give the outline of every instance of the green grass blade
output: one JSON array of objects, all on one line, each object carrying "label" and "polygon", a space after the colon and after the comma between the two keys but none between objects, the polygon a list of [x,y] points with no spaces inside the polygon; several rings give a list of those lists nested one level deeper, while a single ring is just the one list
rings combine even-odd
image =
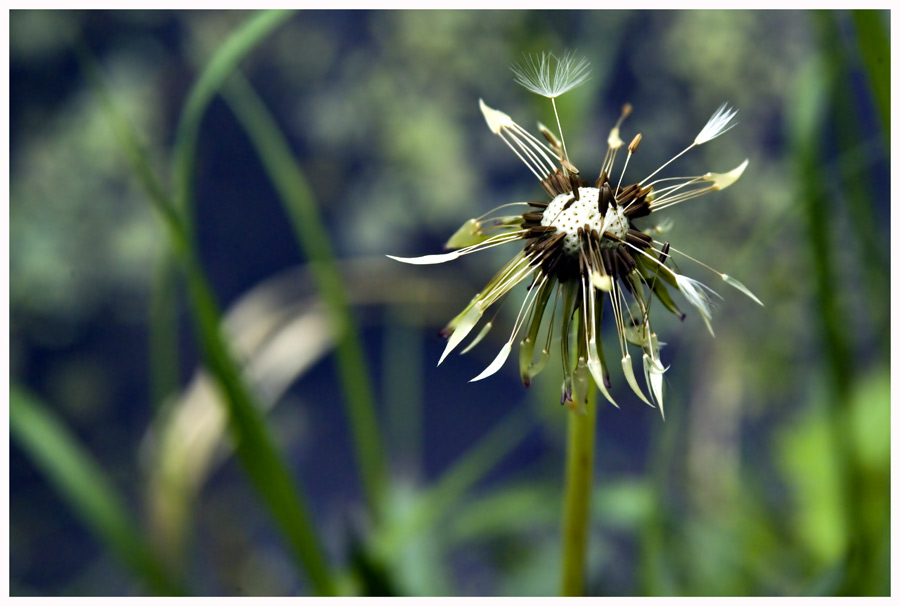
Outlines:
[{"label": "green grass blade", "polygon": [[[859,371],[852,348],[852,343],[838,291],[843,286],[838,277],[834,243],[836,239],[832,219],[833,209],[827,205],[834,202],[823,189],[828,177],[824,169],[822,157],[823,140],[829,121],[845,119],[834,113],[835,88],[843,85],[832,62],[823,60],[813,64],[797,78],[797,89],[792,103],[791,136],[797,167],[798,199],[804,210],[812,269],[812,286],[819,313],[819,327],[828,380],[828,397],[824,399],[828,411],[830,448],[835,452],[838,466],[840,510],[846,520],[847,572],[839,592],[843,595],[866,595],[870,590],[866,580],[867,571],[872,569],[871,554],[865,543],[865,522],[860,501],[854,497],[863,491],[863,478],[854,464],[854,446],[846,429],[846,417],[852,411],[851,393]],[[839,37],[833,16],[826,12],[814,12],[814,16],[821,44],[826,47]]]},{"label": "green grass blade", "polygon": [[491,431],[483,437],[446,471],[435,484],[422,493],[412,511],[401,520],[396,520],[378,546],[382,556],[390,559],[409,540],[435,524],[455,506],[467,491],[489,472],[499,461],[513,450],[528,434],[535,422],[532,411],[527,408],[517,408],[503,417]]},{"label": "green grass blade", "polygon": [[684,594],[685,585],[678,570],[681,555],[669,527],[671,499],[667,497],[673,474],[672,462],[679,460],[680,444],[677,438],[686,432],[684,416],[675,415],[666,420],[665,427],[658,423],[651,428],[650,448],[646,477],[648,484],[650,507],[638,533],[639,551],[639,560],[636,572],[637,582],[637,594],[645,596],[663,596]]},{"label": "green grass blade", "polygon": [[179,333],[178,310],[179,306],[178,285],[178,269],[175,261],[167,251],[158,261],[154,272],[148,321],[149,325],[149,342],[151,399],[154,405],[158,407],[168,398],[174,395],[179,388],[179,374],[178,355]]},{"label": "green grass blade", "polygon": [[336,589],[303,496],[299,491],[282,459],[264,419],[220,333],[221,319],[214,297],[197,263],[189,253],[185,260],[192,310],[206,365],[221,387],[228,409],[230,425],[235,438],[237,453],[252,483],[266,503],[306,572],[316,592],[321,595],[335,595]]},{"label": "green grass blade", "polygon": [[[846,323],[839,309],[836,291],[840,284],[836,279],[833,258],[835,237],[832,231],[832,214],[826,205],[831,201],[824,188],[826,182],[821,155],[826,124],[830,108],[829,101],[835,75],[823,61],[812,64],[795,79],[797,84],[790,108],[789,120],[791,140],[797,171],[798,199],[802,201],[807,227],[807,235],[813,271],[812,282],[820,314],[820,327],[830,365],[831,375],[839,399],[843,398],[849,389],[853,365],[845,332]],[[823,44],[831,44],[829,36],[834,34],[828,13],[814,13],[820,27]]]},{"label": "green grass blade", "polygon": [[[822,52],[834,83],[830,91],[835,116],[842,117],[833,121],[835,138],[839,152],[837,164],[841,184],[834,200],[844,204],[860,254],[859,271],[868,294],[865,298],[871,327],[879,327],[889,323],[889,281],[884,279],[884,271],[889,263],[889,239],[872,236],[887,231],[878,218],[879,198],[874,191],[871,177],[876,169],[872,166],[882,147],[882,143],[889,143],[889,130],[884,129],[884,138],[861,140],[860,133],[864,132],[863,113],[870,109],[858,100],[858,91],[841,83],[853,82],[855,73],[855,52],[845,44],[836,44],[831,40],[840,40],[841,13],[827,13],[830,23],[827,43],[822,45]],[[879,39],[883,40],[882,25],[875,11],[855,11],[859,46],[870,49],[869,54],[878,54]],[[869,74],[875,96],[879,94],[877,87],[883,79],[890,80],[888,47],[880,63],[874,60],[869,61]],[[888,333],[875,330],[885,359],[889,358],[890,341]],[[873,158],[866,162],[855,158]],[[883,101],[876,99],[876,106]]]},{"label": "green grass blade", "polygon": [[[160,259],[152,290],[153,294],[149,318],[150,330],[151,392],[152,402],[158,406],[165,397],[174,392],[178,385],[177,327],[177,276],[171,255],[167,253]],[[164,186],[155,173],[148,157],[138,137],[127,120],[116,107],[104,83],[96,60],[92,53],[80,42],[76,47],[76,53],[82,70],[94,95],[99,101],[113,133],[140,185],[165,222],[173,225],[179,222],[171,200]]]},{"label": "green grass blade", "polygon": [[[161,186],[150,166],[131,125],[121,117],[99,76],[93,72],[92,83],[103,105],[104,111],[133,170],[150,195],[150,199],[161,213],[174,256],[185,274],[190,296],[190,307],[207,366],[222,389],[238,454],[249,477],[283,531],[286,539],[317,593],[331,596],[336,590],[302,494],[292,480],[258,407],[243,380],[240,371],[220,333],[221,316],[214,296],[196,256],[186,223]],[[85,61],[89,70],[94,62]]]},{"label": "green grass blade", "polygon": [[168,574],[129,515],[117,493],[99,466],[77,442],[56,415],[23,390],[13,385],[10,391],[10,435],[27,454],[92,533],[137,574],[152,591],[163,595],[182,594],[184,590],[172,575]]},{"label": "green grass blade", "polygon": [[383,349],[381,356],[383,368],[382,382],[383,390],[382,400],[385,404],[386,436],[387,442],[391,445],[389,454],[402,464],[405,470],[414,475],[422,468],[424,439],[424,363],[423,356],[424,345],[421,327],[413,325],[421,316],[421,307],[390,304],[385,309]]},{"label": "green grass blade", "polygon": [[857,39],[870,84],[881,119],[886,140],[890,144],[890,91],[891,87],[890,50],[890,42],[885,21],[885,16],[888,20],[891,14],[887,11],[863,10],[854,10],[852,13],[857,33]]},{"label": "green grass blade", "polygon": [[178,210],[184,213],[188,225],[192,224],[191,217],[192,186],[196,146],[201,123],[207,107],[222,85],[242,60],[278,26],[291,16],[291,12],[278,10],[258,13],[250,18],[221,45],[205,67],[188,95],[176,132],[173,162],[174,198]]},{"label": "green grass blade", "polygon": [[79,41],[74,48],[81,68],[93,93],[97,99],[116,140],[139,184],[144,190],[153,206],[159,213],[164,222],[171,228],[178,223],[179,219],[164,185],[154,172],[152,165],[134,129],[115,104],[104,82],[95,57],[83,43]]},{"label": "green grass blade", "polygon": [[306,255],[320,294],[330,314],[337,335],[336,356],[356,453],[356,460],[362,479],[364,491],[371,515],[377,520],[387,483],[387,464],[378,425],[373,392],[357,327],[331,249],[326,230],[319,216],[314,196],[293,157],[287,142],[263,103],[243,78],[235,77],[223,91],[223,95],[248,134],[264,167],[278,191],[294,230],[296,239]]}]

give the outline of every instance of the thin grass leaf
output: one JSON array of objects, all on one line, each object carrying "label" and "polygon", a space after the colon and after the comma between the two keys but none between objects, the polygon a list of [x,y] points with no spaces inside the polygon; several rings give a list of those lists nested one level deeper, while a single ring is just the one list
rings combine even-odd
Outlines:
[{"label": "thin grass leaf", "polygon": [[292,479],[257,404],[243,380],[240,370],[221,336],[221,316],[211,290],[195,259],[189,256],[186,262],[191,305],[205,362],[224,394],[229,414],[229,424],[234,434],[237,453],[252,483],[269,508],[306,572],[315,591],[321,595],[335,595],[336,589],[303,495]]},{"label": "thin grass leaf", "polygon": [[684,593],[685,584],[677,568],[682,556],[682,552],[671,529],[671,500],[667,496],[672,480],[680,477],[673,470],[673,461],[678,461],[681,444],[677,437],[684,434],[684,416],[675,413],[664,424],[656,424],[651,427],[649,460],[647,478],[649,508],[643,521],[639,527],[639,558],[636,574],[638,595],[657,596],[680,595]]},{"label": "thin grass leaf", "polygon": [[176,393],[179,387],[178,343],[179,337],[178,309],[179,305],[178,286],[178,273],[175,261],[167,250],[158,261],[151,289],[151,299],[148,322],[149,326],[149,339],[151,400],[157,408],[169,397]]},{"label": "thin grass leaf", "polygon": [[[831,81],[835,76],[824,62],[812,65],[797,77],[798,86],[792,102],[789,123],[798,179],[798,199],[803,201],[813,273],[812,280],[821,322],[820,326],[831,368],[831,378],[839,392],[838,400],[848,391],[852,366],[845,331],[846,324],[838,306],[833,257],[835,237],[830,220],[832,214],[824,205],[831,201],[823,187],[827,177],[823,174],[823,162],[820,156],[828,111],[829,93],[834,85]],[[834,34],[832,23],[827,15],[819,14],[817,18],[823,44],[831,44],[828,37]]]},{"label": "thin grass leaf", "polygon": [[[860,595],[866,592],[864,579],[870,556],[861,542],[865,534],[865,522],[861,517],[861,507],[855,495],[860,494],[862,478],[853,464],[853,447],[844,426],[854,379],[857,371],[847,327],[838,294],[837,268],[834,258],[834,233],[831,210],[826,205],[831,201],[822,187],[826,181],[821,154],[824,147],[822,140],[828,120],[843,119],[833,114],[834,107],[828,104],[833,99],[835,87],[842,86],[833,66],[821,61],[807,69],[797,80],[791,136],[795,155],[799,189],[797,197],[804,209],[810,257],[812,261],[812,284],[819,315],[819,329],[829,382],[826,402],[829,420],[830,444],[839,464],[839,507],[846,521],[849,560],[847,572],[840,589],[842,595]],[[823,49],[838,39],[835,23],[830,13],[813,13]]]},{"label": "thin grass leaf", "polygon": [[525,482],[505,485],[479,497],[454,508],[454,513],[446,528],[446,539],[450,547],[463,546],[502,535],[521,536],[540,528],[551,528],[555,530],[559,523],[558,508],[560,504],[560,495],[557,485]]},{"label": "thin grass leaf", "polygon": [[[840,154],[837,163],[841,182],[839,190],[843,194],[835,196],[835,200],[844,203],[858,250],[863,254],[859,264],[860,275],[867,292],[868,315],[871,327],[880,327],[889,323],[889,281],[884,279],[884,270],[889,264],[889,238],[873,237],[873,234],[888,233],[886,226],[879,218],[879,207],[883,198],[874,191],[872,179],[877,171],[877,158],[881,156],[882,142],[889,144],[890,138],[889,127],[882,129],[884,140],[874,140],[870,137],[862,142],[860,134],[866,130],[867,114],[871,109],[868,103],[860,100],[858,91],[854,87],[837,85],[831,87],[830,95],[834,106],[834,114],[842,118],[834,121],[834,133]],[[878,98],[884,81],[888,82],[887,99],[889,113],[890,49],[879,46],[885,41],[882,26],[876,11],[852,11],[857,28],[857,40],[869,71],[869,77],[878,110],[885,101]],[[824,44],[822,49],[834,81],[852,82],[856,76],[855,53],[845,44]],[[875,333],[885,359],[890,357],[890,334],[876,328]],[[840,13],[829,14],[833,36],[840,40]],[[863,149],[867,151],[862,154],[869,159],[863,166],[850,159]]]},{"label": "thin grass leaf", "polygon": [[[95,72],[91,82],[101,101],[107,118],[113,128],[134,172],[151,195],[151,199],[161,212],[174,256],[185,274],[190,297],[190,307],[205,363],[223,391],[238,455],[256,489],[281,527],[285,537],[316,593],[323,595],[336,594],[335,584],[328,567],[303,495],[293,481],[257,404],[243,380],[241,373],[220,332],[221,316],[217,303],[200,264],[183,215],[171,202],[153,172],[130,124],[120,116],[100,77]],[[85,62],[90,70],[94,62],[90,60]]]},{"label": "thin grass leaf", "polygon": [[379,518],[387,484],[387,466],[378,425],[373,394],[359,333],[339,272],[334,260],[326,229],[319,215],[316,202],[304,176],[293,157],[288,144],[265,105],[242,77],[236,76],[223,91],[223,95],[248,134],[266,171],[274,184],[291,222],[297,241],[307,258],[321,296],[329,312],[338,337],[336,348],[337,361],[355,448],[356,459],[370,513],[375,520]]},{"label": "thin grass leaf", "polygon": [[258,13],[251,17],[220,46],[204,68],[188,95],[176,132],[172,172],[174,180],[174,200],[177,208],[185,213],[188,224],[192,224],[192,189],[195,154],[200,125],[206,109],[223,84],[242,60],[276,28],[292,15],[290,11],[277,10]]},{"label": "thin grass leaf", "polygon": [[105,84],[95,57],[83,43],[79,42],[74,48],[81,69],[87,80],[92,92],[97,99],[116,140],[140,185],[144,190],[153,206],[170,229],[177,229],[179,218],[173,206],[171,199],[162,182],[157,176],[138,136],[127,119],[115,104]]},{"label": "thin grass leaf", "polygon": [[391,454],[413,469],[420,469],[423,464],[424,430],[424,396],[425,390],[422,352],[424,347],[422,331],[411,324],[419,318],[419,307],[410,307],[399,305],[387,305],[382,357],[384,370],[383,377],[383,400],[386,405],[386,436],[391,446]]},{"label": "thin grass leaf", "polygon": [[[167,252],[159,261],[159,266],[153,282],[151,307],[149,318],[150,329],[151,395],[154,404],[158,404],[176,389],[178,380],[177,315],[177,298],[175,294],[177,278],[171,254]],[[179,219],[166,189],[154,171],[150,161],[138,137],[127,120],[115,105],[103,80],[96,59],[82,42],[75,47],[80,66],[95,96],[99,100],[113,133],[140,185],[164,221],[176,230]]]},{"label": "thin grass leaf", "polygon": [[456,506],[465,494],[519,444],[528,434],[534,424],[533,416],[528,408],[517,408],[502,418],[492,430],[469,449],[430,487],[422,492],[409,514],[394,523],[383,536],[377,547],[382,555],[389,560],[406,542],[431,527]]},{"label": "thin grass leaf", "polygon": [[126,510],[119,495],[100,467],[76,441],[57,416],[18,386],[12,385],[10,392],[10,436],[29,456],[89,530],[138,576],[154,592],[163,595],[184,594],[182,584],[161,563]]},{"label": "thin grass leaf", "polygon": [[890,116],[891,108],[890,103],[891,75],[890,60],[891,56],[890,43],[884,18],[890,19],[890,13],[886,11],[864,10],[853,10],[852,14],[857,33],[857,39],[872,91],[882,123],[885,139],[889,146],[890,140]]},{"label": "thin grass leaf", "polygon": [[[876,522],[866,506],[873,501],[864,496],[883,494],[884,486],[870,470],[861,466],[856,458],[859,446],[846,431],[847,417],[860,409],[853,400],[853,392],[862,380],[862,368],[854,363],[853,338],[845,324],[831,328],[841,331],[839,341],[830,340],[829,346],[841,345],[843,351],[829,352],[830,363],[834,364],[838,355],[848,364],[846,388],[840,386],[829,406],[829,426],[832,443],[842,457],[840,464],[843,504],[847,521],[847,575],[839,593],[846,595],[878,595],[884,593],[879,556],[875,547],[883,538],[883,525]],[[877,197],[870,194],[871,178],[865,173],[864,178],[846,179],[845,194],[835,200],[844,202],[848,215],[853,219],[854,231],[862,253],[859,265],[870,294],[873,327],[881,327],[888,319],[888,286],[882,275],[889,261],[887,230],[875,217]],[[854,116],[863,124],[860,108],[860,102],[850,96],[845,83],[853,80],[854,52],[845,45],[834,45],[829,36],[837,40],[840,31],[839,14],[826,13],[830,19],[820,14],[820,42],[830,73],[828,93],[833,107],[831,118],[839,148],[845,150],[852,148],[859,131],[848,124],[848,116]],[[857,27],[859,45],[868,71],[876,107],[881,113],[882,135],[889,148],[890,136],[890,51],[885,32],[884,13],[869,11],[853,11],[853,17]],[[885,353],[889,352],[890,340],[884,337],[880,342]],[[872,233],[884,233],[885,239],[873,238]],[[833,274],[837,275],[839,264],[833,260]]]}]

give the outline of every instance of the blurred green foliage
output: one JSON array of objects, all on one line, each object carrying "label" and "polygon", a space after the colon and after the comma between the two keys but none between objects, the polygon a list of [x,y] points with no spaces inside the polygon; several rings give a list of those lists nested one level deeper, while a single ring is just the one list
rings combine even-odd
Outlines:
[{"label": "blurred green foliage", "polygon": [[[546,105],[513,84],[509,65],[527,51],[575,49],[593,62],[592,80],[559,101],[569,148],[582,166],[601,159],[607,132],[624,101],[636,108],[622,132],[645,135],[629,170],[653,169],[683,147],[722,100],[740,108],[738,128],[683,160],[684,174],[724,170],[751,159],[742,181],[716,197],[677,207],[672,243],[746,283],[767,305],[762,309],[730,291],[716,310],[714,341],[694,316],[683,323],[661,315],[657,328],[672,364],[665,424],[649,408],[599,409],[588,582],[593,595],[887,595],[890,591],[890,378],[888,363],[889,40],[886,12],[714,11],[631,12],[425,11],[292,13],[13,11],[10,15],[11,94],[10,245],[12,488],[10,511],[11,594],[181,592],[240,594],[318,593],[445,595],[547,595],[558,588],[564,428],[553,369],[531,387],[485,396],[516,406],[473,444],[453,443],[452,464],[427,474],[425,462],[444,442],[424,437],[428,407],[461,389],[422,357],[432,333],[468,300],[506,253],[457,262],[461,269],[418,271],[383,261],[383,254],[421,254],[422,239],[440,242],[465,220],[503,202],[533,198],[540,190],[486,128],[476,106],[479,96],[524,124],[551,120]],[[216,243],[208,199],[229,169],[209,175],[222,146],[245,146],[244,161],[261,159],[272,191],[237,191],[248,214],[277,199],[295,230],[295,262],[311,262],[312,271],[288,282],[252,284],[242,299],[215,294],[212,283],[226,253]],[[155,343],[143,399],[94,350],[75,347],[97,321],[117,335],[140,325]],[[41,574],[63,516],[29,480],[32,469],[43,475],[105,552],[60,578]],[[344,437],[368,506],[331,513],[346,496],[337,480],[305,507],[310,479],[295,472],[325,464],[309,447],[318,435]],[[332,346],[343,352],[334,390],[291,394],[286,385],[322,371],[316,364]],[[536,429],[548,445],[536,459],[503,476],[497,468]],[[178,363],[188,340],[205,353],[204,369],[186,382]],[[337,429],[316,425],[316,405],[340,406],[354,401]],[[382,330],[384,356],[372,365],[359,327]],[[223,140],[220,112],[233,111],[247,138]],[[119,431],[124,409],[140,411],[139,441]],[[186,458],[165,477],[166,447]],[[234,450],[244,471],[216,471]],[[182,315],[194,318],[194,337],[181,334]],[[79,46],[99,60],[75,66]],[[491,347],[467,354],[483,367]],[[177,499],[186,518],[165,520]],[[302,322],[305,338],[281,339]],[[269,506],[255,510],[248,492]]]}]

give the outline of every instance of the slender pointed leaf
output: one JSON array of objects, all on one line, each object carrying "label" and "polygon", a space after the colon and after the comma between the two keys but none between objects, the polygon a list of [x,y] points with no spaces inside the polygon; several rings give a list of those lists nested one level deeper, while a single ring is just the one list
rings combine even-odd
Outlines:
[{"label": "slender pointed leaf", "polygon": [[10,436],[26,453],[91,532],[127,565],[156,593],[167,595],[184,593],[181,585],[162,565],[129,514],[120,497],[97,462],[82,448],[56,415],[19,387],[13,385],[10,392]]},{"label": "slender pointed leaf", "polygon": [[238,76],[234,78],[224,92],[226,99],[245,129],[276,189],[294,228],[296,239],[308,258],[320,293],[336,327],[340,328],[336,348],[339,370],[356,452],[356,462],[361,473],[370,513],[377,520],[387,484],[387,464],[378,425],[373,394],[359,333],[338,269],[335,263],[325,227],[320,218],[314,196],[291,152],[286,140],[263,103],[244,79]]},{"label": "slender pointed leaf", "polygon": [[[240,370],[220,332],[221,316],[217,303],[197,258],[183,208],[173,204],[150,167],[131,125],[121,117],[93,66],[96,62],[89,60],[84,62],[93,75],[92,84],[102,103],[105,114],[126,154],[132,169],[150,193],[150,198],[161,212],[175,257],[185,274],[190,296],[190,307],[206,364],[222,390],[238,454],[249,477],[284,533],[285,538],[308,577],[315,592],[325,595],[336,594],[336,587],[328,567],[303,495],[292,479],[258,406],[242,378]],[[245,52],[279,21],[270,21],[271,17],[253,17],[247,29],[240,30],[235,36],[244,42],[238,47]],[[233,36],[223,46],[234,64],[237,60],[232,45]],[[215,63],[221,67],[223,61],[216,59]],[[260,23],[267,25],[268,29],[262,28]],[[195,102],[193,111],[199,111]]]}]

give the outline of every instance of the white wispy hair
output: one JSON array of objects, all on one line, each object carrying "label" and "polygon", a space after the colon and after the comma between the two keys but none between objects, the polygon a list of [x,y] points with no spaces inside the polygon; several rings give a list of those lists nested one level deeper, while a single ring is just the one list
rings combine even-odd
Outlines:
[{"label": "white wispy hair", "polygon": [[722,104],[712,116],[697,136],[693,145],[700,145],[713,139],[728,131],[737,124],[731,122],[738,112],[736,109],[731,108],[726,104]]},{"label": "white wispy hair", "polygon": [[516,77],[516,82],[536,94],[553,99],[580,85],[589,78],[589,61],[585,58],[577,58],[574,53],[566,52],[561,58],[552,53],[543,53],[539,56],[535,55],[526,55],[522,62],[512,66],[512,70]]},{"label": "white wispy hair", "polygon": [[688,301],[697,309],[705,320],[710,320],[712,316],[711,309],[712,300],[711,295],[721,298],[717,293],[703,283],[683,275],[675,274],[676,283],[679,289]]}]

